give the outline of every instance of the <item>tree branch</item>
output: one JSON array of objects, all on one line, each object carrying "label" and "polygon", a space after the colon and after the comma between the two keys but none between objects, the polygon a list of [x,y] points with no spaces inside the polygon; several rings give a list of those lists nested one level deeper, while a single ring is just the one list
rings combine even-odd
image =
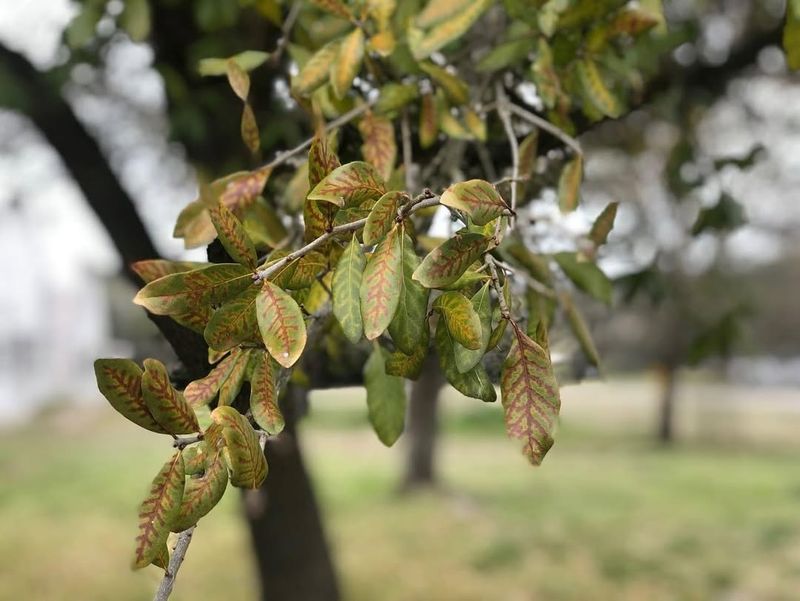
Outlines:
[{"label": "tree branch", "polygon": [[172,592],[177,574],[184,560],[196,526],[195,525],[180,533],[165,573],[154,597],[154,601],[166,601]]},{"label": "tree branch", "polygon": [[138,287],[141,282],[128,266],[137,260],[157,258],[159,255],[128,193],[124,190],[95,139],[78,119],[56,85],[40,72],[23,56],[0,44],[0,69],[10,76],[16,94],[0,95],[0,103],[5,102],[6,106],[27,115],[55,150],[109,236],[124,264],[126,277]]}]

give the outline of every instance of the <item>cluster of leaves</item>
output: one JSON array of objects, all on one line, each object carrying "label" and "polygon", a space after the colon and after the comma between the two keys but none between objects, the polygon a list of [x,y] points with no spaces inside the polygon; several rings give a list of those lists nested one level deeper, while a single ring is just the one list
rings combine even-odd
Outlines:
[{"label": "cluster of leaves", "polygon": [[[499,379],[507,432],[521,441],[528,460],[538,465],[552,445],[561,400],[549,353],[548,332],[559,306],[590,361],[598,366],[597,351],[569,290],[573,287],[609,304],[612,285],[594,261],[613,225],[617,204],[607,206],[574,252],[536,253],[517,227],[517,214],[531,199],[531,184],[540,174],[539,125],[568,147],[560,156],[556,188],[563,213],[579,207],[584,155],[570,135],[576,115],[596,119],[623,115],[638,83],[624,60],[625,49],[662,22],[661,14],[623,0],[504,0],[431,0],[427,2],[312,0],[287,10],[284,45],[297,68],[289,87],[294,100],[315,119],[317,132],[310,141],[258,168],[231,174],[201,187],[199,196],[181,212],[173,232],[192,248],[218,240],[230,260],[221,264],[147,260],[132,266],[146,284],[133,300],[153,314],[167,316],[203,336],[209,347],[210,372],[179,391],[172,386],[163,365],[148,359],[144,371],[128,360],[99,360],[96,365],[98,386],[115,409],[143,428],[177,437],[178,450],[159,473],[141,509],[135,565],[164,564],[167,533],[190,527],[216,504],[229,481],[235,486],[256,487],[268,471],[258,438],[278,434],[285,425],[277,398],[289,376],[301,379],[303,353],[317,342],[310,326],[334,316],[336,326],[324,335],[372,348],[363,372],[369,417],[380,440],[391,446],[403,431],[406,398],[403,378],[417,379],[427,354],[435,352],[447,381],[465,395],[489,402],[497,400],[486,358],[492,353],[502,361]],[[452,180],[439,192],[416,190],[409,172],[415,156],[445,147],[453,140],[511,148],[510,178],[493,185],[490,177]],[[203,75],[226,77],[243,104],[242,139],[256,157],[261,139],[249,99],[250,76],[270,58],[266,52],[248,51],[229,58],[208,58],[199,65]],[[459,228],[441,240],[426,232],[434,211],[447,212]],[[535,116],[517,100],[526,85],[538,97]],[[351,123],[360,138],[360,147],[338,142],[352,136]],[[308,146],[308,159],[296,158]]]}]

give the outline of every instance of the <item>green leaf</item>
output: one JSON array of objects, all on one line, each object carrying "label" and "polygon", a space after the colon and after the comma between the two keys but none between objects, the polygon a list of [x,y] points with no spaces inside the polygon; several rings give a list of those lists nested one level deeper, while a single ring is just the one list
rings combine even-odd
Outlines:
[{"label": "green leaf", "polygon": [[359,342],[363,333],[363,324],[360,300],[360,294],[364,269],[366,265],[366,260],[355,234],[341,257],[334,273],[332,285],[333,305],[333,312],[339,322],[346,337],[354,344]]},{"label": "green leaf", "polygon": [[441,294],[433,303],[433,307],[441,312],[450,334],[454,341],[471,350],[479,350],[481,343],[481,322],[469,299],[459,292],[452,291]]},{"label": "green leaf", "polygon": [[364,244],[369,245],[375,244],[387,234],[395,224],[399,207],[408,197],[404,192],[394,191],[390,191],[385,194],[375,203],[370,212],[363,230],[363,238]]},{"label": "green leaf", "polygon": [[119,19],[120,25],[128,34],[133,42],[140,42],[145,40],[150,33],[151,25],[151,21],[150,8],[147,0],[126,0],[123,11],[120,15]]},{"label": "green leaf", "polygon": [[410,36],[409,43],[414,58],[419,60],[427,57],[444,46],[462,36],[488,8],[494,0],[474,0],[463,4],[463,9],[443,20],[438,20],[434,26],[421,37]]},{"label": "green leaf", "polygon": [[396,226],[376,248],[365,267],[360,292],[362,318],[363,318],[364,333],[369,340],[375,339],[385,331],[391,322],[399,304],[403,279],[402,266],[402,251],[400,231]]},{"label": "green leaf", "polygon": [[260,66],[269,59],[269,54],[265,52],[251,50],[247,50],[228,58],[209,58],[201,59],[198,64],[198,73],[202,76],[219,76],[226,75],[228,70],[228,61],[234,61],[243,71],[251,71]]},{"label": "green leaf", "polygon": [[572,252],[555,253],[554,258],[565,274],[577,287],[593,297],[607,304],[611,303],[613,291],[613,285],[603,272],[598,268],[596,264],[588,260],[580,261],[577,254]]},{"label": "green leaf", "polygon": [[239,293],[252,284],[252,271],[240,264],[215,264],[192,271],[168,275],[148,284],[139,291],[134,299],[134,303],[142,306],[152,313],[160,315],[170,315],[179,314],[197,306],[219,304]]},{"label": "green leaf", "polygon": [[435,342],[441,368],[447,380],[456,390],[469,397],[480,399],[486,402],[494,402],[496,398],[496,391],[488,375],[482,365],[478,364],[463,374],[458,369],[455,358],[454,342],[443,319],[438,322],[435,337]]},{"label": "green leaf", "polygon": [[590,330],[583,316],[568,294],[561,294],[561,303],[571,329],[579,343],[585,355],[592,365],[599,368],[600,364],[599,354],[592,338]]},{"label": "green leaf", "polygon": [[299,358],[306,344],[306,329],[301,310],[295,301],[283,290],[271,282],[264,281],[256,301],[258,325],[266,348],[279,364],[287,368],[292,366]]},{"label": "green leaf", "polygon": [[552,286],[553,281],[553,277],[547,260],[541,256],[530,251],[525,245],[520,242],[510,242],[502,245],[501,250],[503,254],[509,257],[517,264],[523,268],[536,280],[547,286]]},{"label": "green leaf", "polygon": [[419,90],[417,84],[403,84],[394,82],[390,82],[380,88],[380,96],[374,108],[376,113],[383,114],[394,113],[415,99],[419,96]]},{"label": "green leaf", "polygon": [[228,472],[220,450],[210,450],[207,464],[202,474],[188,479],[180,506],[171,528],[172,532],[180,532],[189,528],[194,525],[214,508],[223,496],[228,482]]},{"label": "green leaf", "polygon": [[331,65],[331,85],[336,96],[341,99],[346,95],[360,69],[364,54],[364,32],[359,28],[355,28],[344,39],[339,47],[337,58]]},{"label": "green leaf", "polygon": [[143,396],[141,386],[142,371],[133,361],[126,359],[97,359],[94,364],[94,369],[98,388],[114,409],[128,419],[143,428],[158,433],[168,433],[155,419],[148,409]]},{"label": "green leaf", "polygon": [[469,87],[465,82],[445,69],[427,61],[420,62],[420,68],[427,74],[441,87],[448,99],[453,105],[458,106],[465,104],[469,101]]},{"label": "green leaf", "polygon": [[492,312],[490,290],[491,284],[487,282],[470,300],[473,309],[478,318],[480,325],[480,346],[476,349],[470,349],[463,345],[458,343],[454,345],[454,357],[458,371],[464,373],[475,367],[481,360],[487,350],[492,330]]},{"label": "green leaf", "polygon": [[307,96],[322,85],[328,80],[331,67],[338,55],[340,40],[335,40],[330,42],[317,51],[303,66],[297,76],[293,78],[292,83],[293,90],[300,95]]},{"label": "green leaf", "polygon": [[406,402],[404,382],[401,378],[387,374],[385,370],[386,357],[388,353],[376,343],[374,349],[364,367],[364,383],[366,388],[369,419],[381,442],[387,446],[392,446],[396,441],[404,429],[405,411]]},{"label": "green leaf", "polygon": [[608,88],[605,83],[595,62],[588,58],[586,58],[577,62],[577,75],[585,97],[589,99],[594,108],[604,115],[613,118],[619,117],[622,111],[622,108],[619,101]]},{"label": "green leaf", "polygon": [[510,436],[524,441],[523,452],[532,464],[539,465],[554,441],[553,435],[560,408],[560,399],[557,384],[548,352],[524,333],[516,324],[512,322],[513,340],[511,348],[502,368],[501,377],[501,391],[507,432]]},{"label": "green leaf", "polygon": [[440,199],[441,204],[460,210],[469,215],[475,225],[482,226],[505,214],[510,214],[510,209],[492,184],[483,180],[474,179],[452,185],[444,191]]},{"label": "green leaf", "polygon": [[285,423],[278,404],[278,393],[273,360],[267,353],[260,351],[255,351],[253,372],[250,384],[250,407],[253,418],[262,429],[273,436],[283,431]]},{"label": "green leaf", "polygon": [[231,211],[220,202],[209,209],[209,213],[221,243],[228,254],[233,260],[251,269],[256,268],[257,258],[255,249],[242,224]]},{"label": "green leaf", "polygon": [[428,331],[427,314],[429,294],[429,290],[412,278],[414,272],[421,262],[415,251],[413,241],[404,231],[400,241],[401,247],[402,277],[400,283],[400,290],[398,306],[393,319],[389,325],[388,330],[395,344],[400,350],[409,355],[414,355],[423,343],[427,349]]},{"label": "green leaf", "polygon": [[220,387],[219,392],[218,405],[223,406],[231,406],[234,402],[241,389],[242,385],[244,381],[249,360],[250,349],[243,349],[240,353],[236,353],[229,375],[224,381]]},{"label": "green leaf", "polygon": [[397,147],[395,137],[394,126],[390,120],[372,113],[367,113],[359,123],[358,128],[364,142],[361,148],[364,159],[370,164],[374,166],[381,177],[384,181],[388,180],[393,172],[397,154]]},{"label": "green leaf", "polygon": [[261,485],[266,477],[268,469],[264,454],[259,443],[258,435],[245,417],[232,407],[222,406],[212,410],[211,417],[214,422],[222,427],[222,433],[227,451],[227,457],[231,471],[230,478],[231,484],[238,487],[255,489]]},{"label": "green leaf", "polygon": [[228,378],[235,363],[237,356],[241,351],[237,348],[210,371],[206,377],[192,382],[187,385],[184,391],[184,398],[194,407],[196,407],[209,404],[217,394],[224,381]]},{"label": "green leaf", "polygon": [[413,274],[413,278],[427,288],[440,288],[453,283],[488,249],[491,240],[483,235],[472,233],[458,233],[453,237],[449,239],[428,254]]},{"label": "green leaf", "polygon": [[385,187],[380,175],[374,167],[366,162],[356,161],[338,167],[317,184],[308,195],[310,200],[326,201],[339,206],[351,205],[358,205],[366,201],[378,199],[386,192]]},{"label": "green leaf", "polygon": [[728,232],[734,230],[747,222],[745,214],[744,207],[729,195],[723,192],[715,206],[701,210],[691,230],[692,235],[696,235],[707,231]]},{"label": "green leaf", "polygon": [[176,451],[172,458],[163,466],[152,482],[149,493],[140,506],[138,514],[138,534],[136,538],[133,565],[134,569],[143,568],[150,564],[161,552],[168,536],[171,524],[179,509],[184,491],[185,476],[183,459],[180,451]]},{"label": "green leaf", "polygon": [[156,359],[145,359],[141,385],[144,401],[153,418],[170,434],[190,434],[200,430],[196,415],[181,393],[174,389],[171,383],[165,365]]},{"label": "green leaf", "polygon": [[559,179],[558,191],[559,203],[562,212],[571,212],[577,208],[579,201],[580,187],[583,175],[582,157],[576,156],[564,166]]},{"label": "green leaf", "polygon": [[408,355],[400,351],[392,352],[386,359],[385,368],[387,375],[402,377],[414,380],[418,379],[422,371],[425,360],[428,355],[429,347],[428,339],[429,337],[427,320],[425,320],[424,341],[417,346],[412,354]]},{"label": "green leaf", "polygon": [[607,240],[609,234],[613,227],[616,216],[619,202],[610,202],[603,210],[594,221],[588,236],[590,240],[594,243],[596,247],[602,246]]}]

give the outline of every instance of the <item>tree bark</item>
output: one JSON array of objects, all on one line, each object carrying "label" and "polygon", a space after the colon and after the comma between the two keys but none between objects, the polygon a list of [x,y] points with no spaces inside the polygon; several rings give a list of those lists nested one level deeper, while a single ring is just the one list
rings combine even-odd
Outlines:
[{"label": "tree bark", "polygon": [[438,479],[436,469],[436,447],[439,423],[438,416],[439,394],[444,380],[435,355],[429,355],[418,380],[412,384],[408,410],[405,435],[407,448],[407,453],[403,486],[405,490],[436,485]]},{"label": "tree bark", "polygon": [[268,477],[260,490],[244,492],[245,513],[248,523],[262,587],[261,598],[265,601],[336,601],[340,598],[336,576],[315,495],[302,458],[295,427],[300,407],[305,404],[307,391],[289,383],[282,406],[287,426],[279,436],[267,440],[265,452],[269,468]]},{"label": "tree bark", "polygon": [[658,369],[661,389],[661,394],[658,411],[658,439],[659,443],[665,446],[670,446],[674,441],[675,434],[674,429],[675,394],[677,374],[675,366],[668,364],[661,364]]}]

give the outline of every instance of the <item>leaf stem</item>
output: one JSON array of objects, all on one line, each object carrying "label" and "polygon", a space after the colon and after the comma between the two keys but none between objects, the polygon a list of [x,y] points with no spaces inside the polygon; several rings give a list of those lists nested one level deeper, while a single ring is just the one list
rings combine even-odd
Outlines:
[{"label": "leaf stem", "polygon": [[512,213],[510,220],[510,226],[514,228],[514,220],[513,213],[515,212],[517,204],[517,181],[519,178],[519,171],[520,157],[518,141],[511,120],[510,103],[503,87],[502,83],[498,81],[495,87],[497,110],[498,115],[502,121],[509,144],[512,158],[512,173],[511,178],[514,183],[510,186],[511,194],[510,208]]}]

